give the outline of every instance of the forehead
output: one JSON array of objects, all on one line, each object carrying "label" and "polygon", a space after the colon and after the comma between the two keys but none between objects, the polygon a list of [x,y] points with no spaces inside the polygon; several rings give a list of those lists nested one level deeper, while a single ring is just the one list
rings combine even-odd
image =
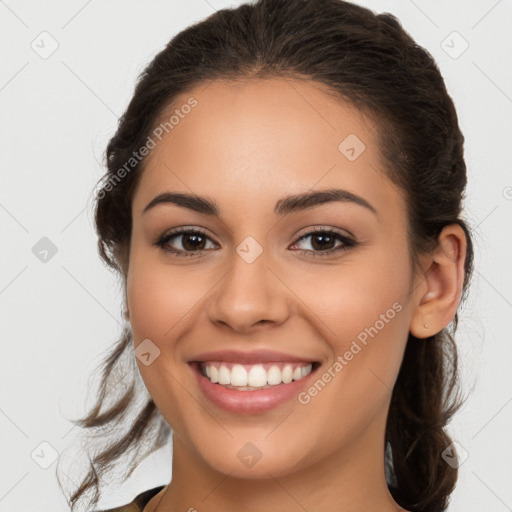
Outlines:
[{"label": "forehead", "polygon": [[134,201],[134,214],[156,195],[169,189],[216,198],[217,202],[240,206],[272,204],[282,196],[318,188],[336,187],[350,190],[365,197],[373,204],[397,203],[398,192],[385,175],[384,166],[377,142],[374,121],[348,103],[334,98],[323,85],[316,82],[279,78],[238,82],[216,81],[203,84],[178,96],[161,115],[161,141],[154,137],[156,144],[149,154]]}]

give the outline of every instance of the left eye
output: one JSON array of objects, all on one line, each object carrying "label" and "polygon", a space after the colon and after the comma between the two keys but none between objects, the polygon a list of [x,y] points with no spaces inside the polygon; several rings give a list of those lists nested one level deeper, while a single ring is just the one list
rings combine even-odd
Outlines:
[{"label": "left eye", "polygon": [[[169,253],[173,253],[177,256],[187,257],[196,256],[202,251],[210,250],[214,249],[217,244],[212,241],[204,232],[194,229],[184,229],[177,231],[168,233],[162,236],[154,245]],[[293,249],[302,241],[312,238],[308,245],[312,248],[300,249],[296,249],[301,253],[308,254],[311,256],[326,255],[341,250],[345,250],[356,245],[354,240],[335,231],[323,229],[317,229],[303,235],[290,247]],[[181,248],[177,248],[170,243],[175,239],[180,239]],[[213,247],[206,247],[208,241],[212,243]],[[337,242],[339,242],[338,246],[334,245]]]},{"label": "left eye", "polygon": [[[319,254],[324,254],[331,253],[338,250],[347,248],[355,245],[355,242],[351,239],[334,231],[330,231],[322,229],[319,229],[301,236],[297,242],[291,247],[294,247],[299,242],[311,238],[311,240],[308,245],[312,248],[301,249],[300,252],[307,252]],[[337,241],[341,243],[337,246],[333,246]]]}]

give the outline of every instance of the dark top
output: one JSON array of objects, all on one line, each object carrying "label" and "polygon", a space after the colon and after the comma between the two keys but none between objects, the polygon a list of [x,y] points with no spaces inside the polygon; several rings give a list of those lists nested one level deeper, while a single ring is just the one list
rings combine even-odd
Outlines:
[{"label": "dark top", "polygon": [[135,497],[133,501],[125,505],[111,509],[95,512],[142,512],[144,508],[152,498],[166,486],[162,486],[164,485],[148,490],[142,493]]}]

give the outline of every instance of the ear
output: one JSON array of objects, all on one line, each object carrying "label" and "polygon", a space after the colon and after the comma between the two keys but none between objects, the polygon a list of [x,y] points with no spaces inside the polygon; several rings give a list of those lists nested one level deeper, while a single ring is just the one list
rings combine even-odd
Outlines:
[{"label": "ear", "polygon": [[438,238],[438,245],[434,252],[423,258],[422,266],[423,272],[417,276],[414,293],[414,309],[411,316],[410,329],[411,334],[418,338],[426,338],[434,335],[447,326],[455,316],[461,297],[465,274],[464,268],[467,248],[466,236],[462,228],[457,224],[450,224],[443,229]]}]

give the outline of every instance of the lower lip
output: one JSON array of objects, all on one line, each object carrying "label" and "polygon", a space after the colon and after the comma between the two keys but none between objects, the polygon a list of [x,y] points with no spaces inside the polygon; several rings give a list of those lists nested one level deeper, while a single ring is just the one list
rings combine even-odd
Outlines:
[{"label": "lower lip", "polygon": [[317,367],[306,376],[296,381],[286,384],[283,383],[263,390],[247,391],[241,391],[224,387],[224,386],[211,382],[207,377],[203,376],[200,370],[199,363],[190,363],[198,381],[199,385],[204,394],[209,400],[222,409],[229,412],[233,412],[241,414],[251,414],[263,412],[274,408],[297,396],[310,380],[311,376],[316,373]]}]

